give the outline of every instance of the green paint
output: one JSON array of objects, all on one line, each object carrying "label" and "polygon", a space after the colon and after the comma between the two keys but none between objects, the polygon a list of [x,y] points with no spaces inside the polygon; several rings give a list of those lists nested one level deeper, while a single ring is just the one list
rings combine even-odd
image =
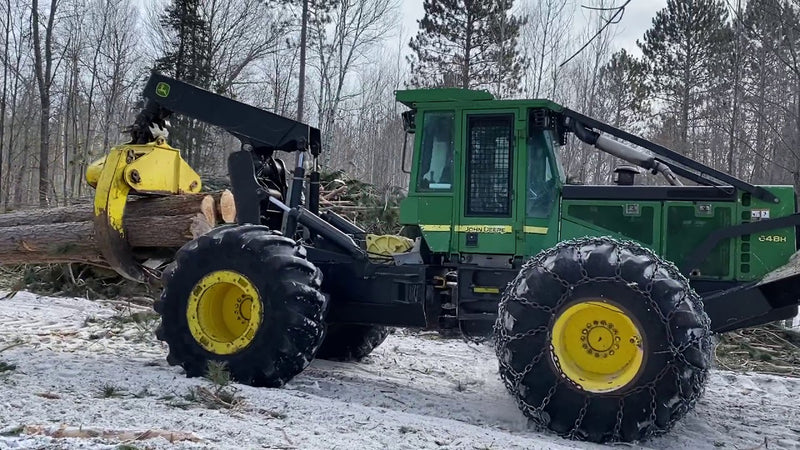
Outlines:
[{"label": "green paint", "polygon": [[[736,203],[717,203],[701,202],[712,207],[710,213],[699,211],[695,202],[670,202],[664,202],[661,227],[665,232],[662,238],[662,253],[668,260],[681,264],[705,239],[714,230],[731,226]],[[732,279],[733,262],[731,255],[733,242],[729,240],[717,245],[699,267],[700,278],[709,279]]]},{"label": "green paint", "polygon": [[[565,178],[559,159],[558,137],[553,130],[533,127],[537,117],[533,111],[544,110],[557,114],[564,108],[548,100],[496,100],[487,92],[458,89],[417,90],[397,91],[397,100],[417,111],[409,192],[400,209],[400,222],[407,225],[427,225],[421,233],[431,251],[455,260],[466,254],[506,255],[510,258],[526,258],[554,245],[561,240],[586,236],[606,236],[637,241],[679,265],[712,231],[754,220],[768,211],[769,219],[794,214],[794,189],[790,186],[765,186],[781,199],[778,204],[766,204],[742,192],[735,202],[610,200],[562,200],[560,194]],[[752,281],[785,264],[795,250],[794,228],[725,240],[706,258],[694,279]],[[504,165],[503,157],[508,158],[509,170],[493,170]]]},{"label": "green paint", "polygon": [[[562,205],[562,217],[564,221],[561,234],[561,239],[569,239],[587,236],[596,236],[605,235],[612,236],[618,239],[635,240],[641,243],[657,252],[661,252],[660,237],[661,202],[652,202],[577,200],[563,200]],[[633,204],[638,207],[638,215],[631,214]]]},{"label": "green paint", "polygon": [[[735,265],[735,279],[740,280],[757,280],[767,273],[785,264],[795,251],[795,228],[786,228],[748,236],[743,236],[734,240],[734,246],[733,257]],[[789,215],[795,212],[794,190],[792,186],[763,186],[781,200],[778,204],[768,203],[753,198],[747,193],[741,194],[733,221],[739,223],[752,220],[753,211],[760,211],[769,210],[770,218],[774,218]],[[770,239],[775,236],[781,239]]]},{"label": "green paint", "polygon": [[156,86],[155,90],[156,94],[157,95],[164,98],[168,97],[168,96],[170,92],[170,85],[164,82],[159,82]]}]

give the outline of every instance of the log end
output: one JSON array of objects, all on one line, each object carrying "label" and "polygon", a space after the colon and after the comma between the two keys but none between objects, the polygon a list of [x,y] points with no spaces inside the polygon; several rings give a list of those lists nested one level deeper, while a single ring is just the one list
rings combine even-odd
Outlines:
[{"label": "log end", "polygon": [[231,191],[226,189],[221,193],[219,202],[220,214],[224,223],[234,223],[236,220],[236,208],[235,204],[234,197]]}]

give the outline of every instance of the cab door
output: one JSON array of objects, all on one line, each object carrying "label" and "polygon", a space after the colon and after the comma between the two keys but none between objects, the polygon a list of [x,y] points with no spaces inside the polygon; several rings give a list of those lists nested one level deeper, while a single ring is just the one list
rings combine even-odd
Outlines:
[{"label": "cab door", "polygon": [[454,240],[460,253],[502,254],[515,255],[517,235],[522,225],[517,223],[514,189],[514,172],[518,149],[517,110],[502,110],[489,113],[465,111],[462,120],[462,142],[461,161],[463,186],[461,190],[460,208],[455,219]]}]

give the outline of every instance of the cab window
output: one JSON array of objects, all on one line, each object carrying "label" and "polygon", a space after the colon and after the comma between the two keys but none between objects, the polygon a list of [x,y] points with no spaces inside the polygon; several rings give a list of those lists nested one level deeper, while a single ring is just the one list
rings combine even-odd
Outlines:
[{"label": "cab window", "polygon": [[545,218],[549,217],[557,192],[556,176],[553,171],[551,157],[549,150],[551,143],[546,133],[541,130],[532,131],[527,141],[528,164],[527,171],[527,216],[533,218]]},{"label": "cab window", "polygon": [[446,112],[426,112],[423,117],[423,124],[419,171],[417,185],[419,190],[433,190],[448,191],[452,190],[453,176],[454,141],[454,111]]},{"label": "cab window", "polygon": [[511,216],[512,180],[514,145],[514,114],[469,115],[468,124],[466,216],[488,216],[507,217]]}]

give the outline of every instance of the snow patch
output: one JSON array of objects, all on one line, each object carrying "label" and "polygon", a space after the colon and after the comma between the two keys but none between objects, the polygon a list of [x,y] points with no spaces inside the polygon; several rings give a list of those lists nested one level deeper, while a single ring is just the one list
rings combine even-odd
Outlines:
[{"label": "snow patch", "polygon": [[[0,354],[0,359],[17,365],[17,369],[0,377],[0,448],[112,448],[121,442],[110,437],[60,438],[11,432],[25,426],[85,428],[141,433],[155,429],[194,435],[199,440],[170,442],[162,436],[131,444],[151,448],[341,448],[462,449],[485,448],[522,449],[598,449],[602,446],[566,440],[531,427],[499,379],[493,348],[440,338],[436,334],[397,332],[361,363],[340,363],[317,360],[283,389],[265,389],[234,385],[245,404],[235,410],[211,410],[184,398],[193,386],[210,386],[206,380],[185,378],[180,368],[168,366],[164,360],[167,349],[148,334],[141,334],[136,323],[118,324],[111,319],[122,313],[117,306],[80,299],[57,299],[22,293],[0,302],[0,348],[17,339],[23,343]],[[668,435],[645,442],[644,448],[677,449],[756,448],[767,440],[770,448],[796,448],[800,438],[800,380],[765,375],[712,371],[705,395],[695,408]],[[100,394],[104,385],[113,385],[121,394],[106,399]]]}]

